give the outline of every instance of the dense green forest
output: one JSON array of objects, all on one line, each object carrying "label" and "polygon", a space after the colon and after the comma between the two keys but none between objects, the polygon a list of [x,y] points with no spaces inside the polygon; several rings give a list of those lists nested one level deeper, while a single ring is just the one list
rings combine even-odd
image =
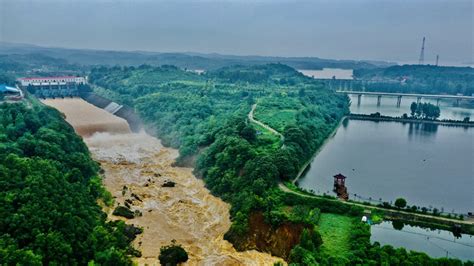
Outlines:
[{"label": "dense green forest", "polygon": [[121,222],[106,222],[106,216],[96,201],[111,202],[111,196],[102,188],[101,180],[97,173],[99,169],[98,165],[91,159],[87,148],[80,138],[55,109],[43,106],[33,101],[34,103],[0,104],[0,259],[0,265],[84,265],[88,263],[104,265],[132,265],[128,254],[139,255],[130,245],[139,229]]},{"label": "dense green forest", "polygon": [[362,85],[366,90],[371,91],[402,92],[409,93],[442,94],[461,94],[471,96],[474,92],[474,69],[470,67],[451,67],[424,65],[404,65],[402,66],[391,66],[386,68],[366,69],[355,69],[354,74],[355,78],[362,81]]},{"label": "dense green forest", "polygon": [[[292,179],[348,112],[349,99],[345,96],[336,94],[315,80],[304,76],[290,67],[280,64],[227,67],[199,75],[170,66],[156,67],[152,66],[100,68],[93,69],[89,77],[94,86],[95,92],[119,102],[133,106],[147,124],[150,130],[163,140],[164,144],[181,149],[177,164],[195,165],[195,173],[203,178],[212,193],[231,203],[232,226],[225,237],[238,247],[248,238],[252,214],[263,213],[266,222],[273,228],[290,224],[302,224],[306,226],[302,233],[299,242],[286,257],[292,265],[352,265],[356,264],[379,265],[462,265],[462,261],[450,259],[431,259],[425,254],[370,243],[370,227],[359,222],[363,209],[322,198],[308,199],[281,191],[277,186],[279,182]],[[253,104],[257,104],[255,114],[256,118],[278,130],[283,138],[274,135],[264,128],[250,122],[247,116]]]}]

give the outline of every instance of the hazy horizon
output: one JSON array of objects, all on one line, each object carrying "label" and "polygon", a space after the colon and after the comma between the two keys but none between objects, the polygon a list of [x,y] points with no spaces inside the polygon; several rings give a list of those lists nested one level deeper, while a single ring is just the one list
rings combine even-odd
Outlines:
[{"label": "hazy horizon", "polygon": [[304,56],[334,59],[374,60],[393,61],[402,63],[417,62],[421,46],[421,39],[426,35],[425,62],[433,64],[437,53],[440,55],[440,64],[458,65],[473,61],[473,5],[471,1],[427,1],[423,0],[411,1],[263,1],[254,2],[248,1],[143,1],[62,1],[0,0],[0,41],[52,47],[128,51],[175,52],[216,53],[222,54],[300,57]]}]

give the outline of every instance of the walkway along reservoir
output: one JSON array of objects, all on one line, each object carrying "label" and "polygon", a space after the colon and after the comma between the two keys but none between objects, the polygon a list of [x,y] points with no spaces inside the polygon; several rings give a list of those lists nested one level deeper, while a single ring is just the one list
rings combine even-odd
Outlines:
[{"label": "walkway along reservoir", "polygon": [[[300,187],[310,190],[314,190],[316,194],[328,194],[333,195],[333,175],[341,173],[347,177],[346,184],[350,199],[394,202],[396,198],[401,197],[405,198],[410,206],[414,205],[462,214],[474,211],[474,197],[472,191],[474,184],[474,128],[449,127],[432,124],[423,124],[345,120],[339,128],[333,138],[329,140],[312,162],[305,176],[298,180]],[[361,106],[351,106],[351,111],[358,107],[359,113],[372,113],[374,103],[367,101],[363,101]],[[392,115],[392,105],[381,106],[377,109],[383,114]],[[441,113],[446,112],[456,115],[449,107],[441,107]],[[463,109],[463,115],[472,113],[473,109]]]}]

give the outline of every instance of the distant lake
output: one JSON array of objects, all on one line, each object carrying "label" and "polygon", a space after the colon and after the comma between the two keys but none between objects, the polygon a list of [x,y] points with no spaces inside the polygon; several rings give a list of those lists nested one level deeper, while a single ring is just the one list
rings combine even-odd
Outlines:
[{"label": "distant lake", "polygon": [[353,76],[353,70],[351,69],[326,68],[321,69],[323,70],[298,70],[298,71],[307,76],[312,77],[319,79],[331,79],[334,77],[337,79],[353,79],[352,74]]},{"label": "distant lake", "polygon": [[403,247],[409,250],[419,251],[427,253],[430,256],[438,258],[444,257],[457,258],[463,260],[474,260],[474,236],[464,234],[457,238],[450,231],[440,230],[432,230],[408,225],[404,225],[401,230],[395,230],[391,221],[385,221],[380,224],[374,225],[371,226],[371,241],[372,243],[376,241],[383,245],[391,245],[396,248]]}]

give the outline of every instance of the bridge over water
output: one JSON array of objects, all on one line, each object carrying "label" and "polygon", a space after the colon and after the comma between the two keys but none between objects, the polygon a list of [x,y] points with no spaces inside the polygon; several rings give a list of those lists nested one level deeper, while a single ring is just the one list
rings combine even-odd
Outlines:
[{"label": "bridge over water", "polygon": [[377,96],[377,106],[381,106],[381,99],[383,96],[390,97],[397,97],[397,107],[400,107],[401,103],[402,97],[412,97],[417,98],[417,103],[419,103],[422,98],[429,99],[436,99],[438,104],[441,99],[451,99],[455,100],[458,106],[460,100],[469,100],[474,101],[474,96],[455,95],[431,94],[402,93],[378,92],[357,91],[345,90],[336,90],[337,93],[342,93],[346,94],[357,95],[358,99],[358,105],[360,105],[362,95]]}]

